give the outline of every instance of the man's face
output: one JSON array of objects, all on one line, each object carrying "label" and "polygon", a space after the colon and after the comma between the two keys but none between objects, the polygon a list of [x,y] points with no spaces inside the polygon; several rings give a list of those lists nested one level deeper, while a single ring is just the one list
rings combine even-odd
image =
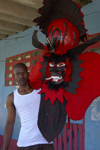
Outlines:
[{"label": "man's face", "polygon": [[50,79],[51,77],[51,82],[54,84],[59,84],[63,82],[64,82],[64,78],[65,72],[64,73],[65,67],[65,62],[61,62],[57,63],[57,64],[53,62],[52,64],[50,61],[49,66],[50,67],[49,70],[51,76]]},{"label": "man's face", "polygon": [[29,76],[26,68],[22,66],[19,66],[15,68],[14,71],[14,77],[16,81],[19,85],[26,85],[28,82],[28,76]]}]

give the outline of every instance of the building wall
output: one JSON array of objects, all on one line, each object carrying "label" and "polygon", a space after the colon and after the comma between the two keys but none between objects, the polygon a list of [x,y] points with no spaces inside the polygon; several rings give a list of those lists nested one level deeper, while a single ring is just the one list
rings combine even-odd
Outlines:
[{"label": "building wall", "polygon": [[[100,148],[100,97],[98,98],[96,98],[89,107],[86,113],[85,118],[85,150],[99,150]],[[100,0],[95,0],[94,2],[87,5],[82,8],[82,10],[85,16],[84,15],[85,25],[88,30],[88,32],[86,33],[91,34],[100,33]],[[99,53],[100,55],[100,51],[96,51]]]},{"label": "building wall", "polygon": [[[16,87],[13,86],[5,87],[5,61],[7,57],[9,57],[35,49],[32,45],[31,43],[33,30],[37,28],[34,27],[27,30],[16,35],[10,36],[4,40],[0,41],[0,135],[3,135],[5,123],[6,122],[7,110],[5,107],[7,95],[11,93]],[[99,127],[100,121],[100,98],[96,98],[89,107],[86,113],[85,118],[85,150],[95,150],[93,149],[99,150],[100,146],[100,136],[99,138],[100,132],[100,125]],[[87,5],[82,8],[82,10],[85,16],[84,18],[86,26],[86,27],[88,30],[88,34],[94,34],[100,32],[100,0],[97,0]],[[20,126],[19,119],[18,115],[17,115],[15,124],[13,136],[12,138],[17,140]],[[45,37],[39,32],[38,34],[39,40],[43,43],[45,43]]]}]

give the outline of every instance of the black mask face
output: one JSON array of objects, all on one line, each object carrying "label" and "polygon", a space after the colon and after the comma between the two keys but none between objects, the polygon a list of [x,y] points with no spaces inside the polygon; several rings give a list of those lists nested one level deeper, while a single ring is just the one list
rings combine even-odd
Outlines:
[{"label": "black mask face", "polygon": [[50,61],[49,66],[50,67],[49,70],[51,77],[50,75],[51,83],[54,84],[62,84],[60,83],[64,82],[64,78],[65,72],[64,73],[65,67],[65,63],[64,62],[56,63],[58,64],[54,63],[51,63]]}]

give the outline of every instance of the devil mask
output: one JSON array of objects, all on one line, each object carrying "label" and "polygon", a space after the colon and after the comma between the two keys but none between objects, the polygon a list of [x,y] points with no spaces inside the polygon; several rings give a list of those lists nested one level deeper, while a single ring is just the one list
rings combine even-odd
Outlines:
[{"label": "devil mask", "polygon": [[[69,62],[69,58],[66,56],[65,58],[65,55],[59,56],[54,55],[56,54],[51,54],[51,56],[49,58],[48,63],[46,69],[46,76],[45,80],[49,87],[52,89],[58,90],[60,88],[65,86],[65,82],[66,82],[70,81],[70,77],[72,68],[70,63]],[[69,65],[70,64],[70,71],[69,69]]]},{"label": "devil mask", "polygon": [[[61,62],[57,63],[53,62],[54,63],[50,62],[49,63],[49,68],[50,66],[49,71],[51,76],[50,79],[51,77],[51,82],[54,84],[59,84],[63,82],[64,82],[64,78],[65,72],[64,73],[65,69],[65,62]],[[47,80],[47,79],[46,78],[46,80]]]}]

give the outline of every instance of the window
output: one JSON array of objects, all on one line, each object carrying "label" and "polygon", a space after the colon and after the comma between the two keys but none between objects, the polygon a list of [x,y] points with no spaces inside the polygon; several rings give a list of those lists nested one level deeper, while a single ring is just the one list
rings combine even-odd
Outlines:
[{"label": "window", "polygon": [[41,50],[37,51],[34,51],[32,54],[32,56],[36,56],[41,55]]},{"label": "window", "polygon": [[14,61],[18,61],[21,60],[21,56],[20,55],[15,57],[14,56]]},{"label": "window", "polygon": [[37,49],[38,50],[28,51],[28,52],[13,56],[9,58],[6,58],[6,62],[5,73],[5,86],[16,86],[17,84],[15,80],[14,81],[13,73],[13,69],[15,64],[19,63],[23,63],[27,66],[28,70],[28,72],[30,72],[32,68],[35,64],[41,57],[43,53],[43,50]]},{"label": "window", "polygon": [[35,60],[32,61],[32,66],[34,66],[39,59],[37,59]]}]

